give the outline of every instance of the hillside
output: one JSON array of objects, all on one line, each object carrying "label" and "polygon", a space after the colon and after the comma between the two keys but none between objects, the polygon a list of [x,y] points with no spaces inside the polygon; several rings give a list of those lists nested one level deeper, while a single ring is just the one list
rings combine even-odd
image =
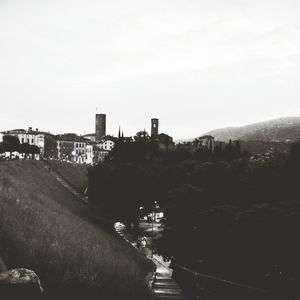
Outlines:
[{"label": "hillside", "polygon": [[8,268],[23,267],[35,270],[40,277],[45,291],[46,299],[148,299],[148,290],[145,283],[145,277],[153,268],[152,263],[139,254],[127,243],[117,236],[104,231],[92,221],[94,213],[86,204],[82,203],[52,177],[44,167],[42,162],[29,161],[8,161],[0,162],[0,253]]},{"label": "hillside", "polygon": [[88,165],[72,163],[63,161],[52,160],[48,160],[48,162],[52,169],[53,169],[58,173],[70,184],[75,188],[78,192],[83,193],[88,184],[88,179],[87,175],[88,169]]},{"label": "hillside", "polygon": [[300,117],[288,117],[284,118],[280,118],[239,127],[229,127],[218,129],[213,130],[206,133],[207,134],[214,136],[216,140],[223,141],[227,142],[230,139],[234,140],[239,139],[246,141],[252,141],[256,140],[267,141],[292,142],[300,139]]}]

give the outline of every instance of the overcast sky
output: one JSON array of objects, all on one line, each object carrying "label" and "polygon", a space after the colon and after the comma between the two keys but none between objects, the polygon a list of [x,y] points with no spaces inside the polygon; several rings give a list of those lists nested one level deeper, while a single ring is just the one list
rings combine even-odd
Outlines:
[{"label": "overcast sky", "polygon": [[150,117],[160,118],[160,130],[171,135],[176,139],[194,137],[214,128],[251,123],[283,116],[300,115],[300,0],[282,0],[108,0],[0,0],[0,130],[32,127],[55,133],[66,132],[89,133],[94,131],[94,115],[96,111],[107,114],[107,132],[116,135],[120,124],[126,135],[131,135],[142,129],[150,130]]}]

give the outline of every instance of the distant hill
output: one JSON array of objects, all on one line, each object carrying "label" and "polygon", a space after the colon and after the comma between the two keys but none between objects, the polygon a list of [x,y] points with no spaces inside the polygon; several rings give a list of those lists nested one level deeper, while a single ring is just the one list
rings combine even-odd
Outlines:
[{"label": "distant hill", "polygon": [[300,139],[300,117],[288,117],[284,118],[280,118],[239,127],[228,127],[214,130],[204,133],[214,136],[216,140],[223,141],[227,142],[230,139],[234,140],[238,139],[246,141],[263,141],[292,142]]}]

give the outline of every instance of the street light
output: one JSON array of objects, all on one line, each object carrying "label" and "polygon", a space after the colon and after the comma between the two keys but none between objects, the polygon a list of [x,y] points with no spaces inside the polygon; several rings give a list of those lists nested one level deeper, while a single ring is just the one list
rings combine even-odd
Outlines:
[{"label": "street light", "polygon": [[152,215],[152,239],[151,254],[151,259],[153,259],[153,254],[154,238],[154,227],[155,213],[155,209],[157,202],[158,201],[154,201]]}]

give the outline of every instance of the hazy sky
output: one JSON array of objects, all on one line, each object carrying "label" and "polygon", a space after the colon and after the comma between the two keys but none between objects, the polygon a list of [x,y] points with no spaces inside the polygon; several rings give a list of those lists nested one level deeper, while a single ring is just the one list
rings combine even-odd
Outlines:
[{"label": "hazy sky", "polygon": [[144,128],[149,131],[151,117],[158,117],[160,121],[160,130],[178,138],[198,136],[208,130],[229,125],[240,125],[272,118],[300,114],[300,0],[282,0],[120,0],[0,0],[0,130],[32,127],[55,133],[64,132],[90,133],[94,131],[94,109],[107,114],[107,132],[116,135],[120,124],[126,135],[131,135]]}]

